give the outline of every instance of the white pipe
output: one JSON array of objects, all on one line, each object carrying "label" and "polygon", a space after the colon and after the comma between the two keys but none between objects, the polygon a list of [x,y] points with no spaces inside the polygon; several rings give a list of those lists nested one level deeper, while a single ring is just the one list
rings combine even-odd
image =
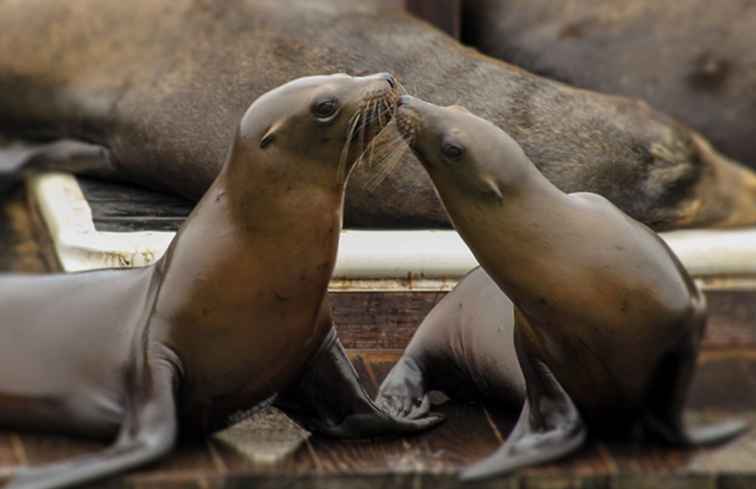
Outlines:
[{"label": "white pipe", "polygon": [[[342,234],[332,287],[339,289],[383,288],[448,289],[458,279],[477,265],[475,258],[456,232],[448,230],[344,230]],[[58,258],[66,272],[109,267],[144,266],[156,260],[164,253],[174,233],[162,232],[109,233],[95,231],[90,208],[75,178],[66,174],[47,174],[33,177],[29,184],[41,213],[50,231]],[[662,238],[667,242],[693,276],[699,277],[756,275],[756,228],[730,230],[690,230],[661,233]]]}]

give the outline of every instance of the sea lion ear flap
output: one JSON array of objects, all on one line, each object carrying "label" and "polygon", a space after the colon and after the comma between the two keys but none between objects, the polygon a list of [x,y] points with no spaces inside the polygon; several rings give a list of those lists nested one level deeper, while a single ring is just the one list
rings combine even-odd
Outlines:
[{"label": "sea lion ear flap", "polygon": [[281,126],[281,122],[276,122],[270,126],[266,132],[261,139],[259,145],[260,149],[265,149],[270,143],[274,141],[275,137],[275,134]]},{"label": "sea lion ear flap", "polygon": [[501,203],[504,199],[503,195],[496,181],[493,177],[488,176],[483,178],[483,182],[487,188],[488,193],[493,197]]}]

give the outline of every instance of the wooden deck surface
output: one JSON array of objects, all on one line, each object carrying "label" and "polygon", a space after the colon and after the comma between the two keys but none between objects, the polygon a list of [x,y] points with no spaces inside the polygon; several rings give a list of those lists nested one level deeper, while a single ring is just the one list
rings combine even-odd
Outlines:
[{"label": "wooden deck surface", "polygon": [[[491,406],[450,403],[438,409],[448,417],[442,426],[424,434],[403,438],[344,441],[307,435],[276,412],[267,412],[232,432],[199,444],[182,444],[174,454],[158,464],[92,487],[169,487],[221,487],[426,488],[440,489],[457,486],[455,471],[493,451],[507,435],[517,415]],[[510,477],[463,487],[530,488],[745,488],[756,487],[756,430],[728,445],[708,449],[684,450],[637,444],[609,444],[591,441],[585,450],[563,462],[522,471]],[[712,317],[689,403],[691,419],[710,419],[734,415],[756,420],[756,291],[713,291],[708,293]],[[374,392],[412,334],[419,321],[442,295],[435,293],[334,293],[333,306],[341,337],[369,391]],[[0,267],[3,271],[48,272],[57,270],[43,231],[28,210],[23,191],[19,191],[4,205],[0,223]],[[20,465],[45,463],[100,449],[102,444],[56,436],[0,432],[0,476],[8,476]],[[292,451],[271,464],[261,461],[267,453]]]}]

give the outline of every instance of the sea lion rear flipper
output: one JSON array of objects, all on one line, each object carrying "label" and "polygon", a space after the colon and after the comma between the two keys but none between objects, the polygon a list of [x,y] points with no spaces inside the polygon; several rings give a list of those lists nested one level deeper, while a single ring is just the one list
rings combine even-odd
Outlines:
[{"label": "sea lion rear flipper", "polygon": [[421,418],[427,415],[431,405],[426,386],[425,374],[412,356],[406,352],[392,369],[382,383],[375,401],[377,406],[384,411],[394,416],[411,419]]},{"label": "sea lion rear flipper", "polygon": [[369,397],[359,380],[358,375],[337,337],[333,328],[327,336],[318,352],[306,367],[305,373],[299,382],[280,396],[275,404],[310,430],[338,437],[367,437],[420,431],[432,427],[444,419],[441,415],[432,414],[418,419],[406,419],[392,416],[378,408]]},{"label": "sea lion rear flipper", "polygon": [[137,395],[127,402],[127,411],[116,442],[109,448],[101,452],[50,465],[20,470],[4,489],[58,489],[82,484],[115,475],[126,470],[137,467],[156,460],[173,448],[177,435],[177,426],[175,392],[176,377],[174,369],[163,364],[146,374]]},{"label": "sea lion rear flipper", "polygon": [[698,345],[697,335],[688,335],[682,342],[679,348],[669,354],[660,362],[646,403],[647,409],[644,424],[648,431],[665,442],[675,445],[712,445],[726,442],[748,430],[750,425],[746,420],[732,419],[717,423],[690,428],[686,426],[683,418],[684,406],[695,368]]},{"label": "sea lion rear flipper", "polygon": [[518,468],[539,464],[560,458],[578,449],[584,442],[587,432],[576,406],[546,364],[533,355],[528,354],[522,336],[521,329],[515,328],[515,345],[527,386],[526,400],[517,423],[504,445],[487,458],[464,469],[460,477],[465,480],[476,480],[510,472]]},{"label": "sea lion rear flipper", "polygon": [[113,167],[108,150],[104,147],[73,140],[60,140],[55,142],[45,143],[36,143],[16,142],[0,147],[0,194],[7,192],[11,187],[23,180],[25,176],[32,172],[51,171],[61,171],[105,177],[113,173]]}]

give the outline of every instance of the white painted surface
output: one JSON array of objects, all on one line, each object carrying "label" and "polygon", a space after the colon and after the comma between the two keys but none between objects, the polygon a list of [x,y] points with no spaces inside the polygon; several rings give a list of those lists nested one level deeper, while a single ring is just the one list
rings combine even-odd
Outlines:
[{"label": "white painted surface", "polygon": [[164,253],[175,233],[161,232],[109,233],[95,231],[91,210],[75,178],[67,174],[53,173],[31,177],[29,186],[41,214],[50,232],[57,256],[64,270],[69,272],[104,268],[144,266],[157,260]]},{"label": "white painted surface", "polygon": [[[401,230],[385,231],[345,230],[342,234],[332,289],[343,290],[379,290],[405,288],[416,290],[431,290],[448,289],[462,276],[477,265],[476,260],[456,232],[439,230]],[[30,187],[51,234],[58,257],[66,272],[112,267],[144,266],[163,256],[174,234],[165,232],[108,233],[95,231],[90,208],[75,178],[66,174],[47,174],[31,178]],[[744,276],[756,274],[756,228],[733,230],[687,230],[661,234],[693,276],[704,278],[709,277]]]}]

